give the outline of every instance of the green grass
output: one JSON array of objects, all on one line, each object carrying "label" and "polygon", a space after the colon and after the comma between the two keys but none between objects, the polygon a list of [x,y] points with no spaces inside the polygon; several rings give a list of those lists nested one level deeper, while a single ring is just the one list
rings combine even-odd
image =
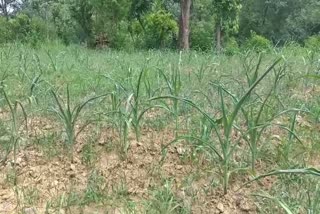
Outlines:
[{"label": "green grass", "polygon": [[[131,141],[140,141],[142,136],[151,132],[161,132],[171,129],[175,140],[166,142],[154,142],[151,136],[150,142],[142,142],[144,148],[156,143],[161,144],[164,154],[171,155],[168,151],[177,141],[192,147],[192,152],[183,154],[183,162],[194,162],[204,158],[214,180],[220,181],[211,188],[222,188],[225,195],[234,183],[244,184],[239,178],[245,175],[247,179],[261,178],[271,172],[279,172],[272,189],[268,190],[251,189],[251,193],[261,213],[271,213],[284,212],[290,213],[303,212],[315,213],[318,208],[319,182],[316,177],[308,175],[308,168],[317,166],[311,161],[319,156],[320,146],[319,126],[320,118],[319,74],[320,64],[320,55],[303,48],[289,49],[291,48],[278,49],[258,56],[253,52],[241,53],[233,56],[215,55],[207,53],[189,52],[180,53],[165,51],[126,52],[102,50],[98,51],[90,50],[77,46],[44,45],[35,50],[25,46],[12,44],[0,46],[0,80],[1,86],[0,111],[9,112],[9,117],[1,115],[0,140],[0,160],[13,150],[15,160],[19,149],[18,139],[23,135],[31,145],[39,145],[47,158],[59,156],[58,143],[60,139],[56,132],[31,140],[20,130],[25,128],[24,121],[35,116],[54,119],[62,124],[60,131],[67,134],[66,142],[72,160],[78,133],[86,129],[88,120],[93,127],[107,127],[114,131],[115,141],[111,141],[105,146],[119,152],[124,161],[130,158]],[[147,213],[191,213],[190,209],[171,189],[172,184],[168,180],[149,190],[149,199],[138,203],[132,200],[124,182],[122,190],[118,188],[115,194],[105,194],[109,192],[103,188],[105,180],[94,169],[100,153],[95,133],[89,132],[81,152],[81,161],[92,170],[86,189],[83,193],[66,195],[54,202],[56,207],[82,206],[86,204],[101,204],[116,200],[122,205],[122,209],[131,214],[143,210]],[[25,190],[24,194],[30,193],[29,205],[37,200],[37,191]],[[290,173],[295,169],[300,169],[299,175]],[[288,176],[280,172],[289,172]],[[56,111],[52,112],[52,106]]]}]

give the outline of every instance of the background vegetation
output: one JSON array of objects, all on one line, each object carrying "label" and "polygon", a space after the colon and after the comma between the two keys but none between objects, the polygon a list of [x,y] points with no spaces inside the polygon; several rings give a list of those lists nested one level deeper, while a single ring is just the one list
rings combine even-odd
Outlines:
[{"label": "background vegetation", "polygon": [[59,40],[65,44],[82,44],[88,47],[108,47],[116,49],[173,49],[180,48],[206,51],[211,50],[224,50],[229,53],[237,51],[239,47],[244,48],[252,48],[252,46],[261,46],[256,49],[267,49],[271,44],[279,47],[291,42],[301,45],[319,45],[320,20],[319,1],[315,0],[203,0],[196,1],[190,0],[65,0],[3,0],[0,4],[0,43],[13,42],[17,41],[34,45],[47,41]]}]

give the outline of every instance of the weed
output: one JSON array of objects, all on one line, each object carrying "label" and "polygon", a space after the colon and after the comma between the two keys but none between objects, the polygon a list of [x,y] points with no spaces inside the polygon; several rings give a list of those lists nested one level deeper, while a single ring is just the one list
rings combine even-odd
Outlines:
[{"label": "weed", "polygon": [[40,199],[39,190],[37,188],[33,187],[27,187],[27,188],[22,190],[24,198],[24,202],[25,200],[26,205],[31,206],[36,205],[37,203]]},{"label": "weed", "polygon": [[97,152],[95,151],[94,142],[90,141],[87,144],[86,143],[82,149],[82,159],[83,163],[84,163],[88,166],[93,166],[93,165],[97,159]]},{"label": "weed", "polygon": [[175,196],[173,192],[172,191],[172,185],[170,181],[166,180],[163,185],[162,188],[155,190],[152,193],[152,199],[146,203],[145,208],[145,212],[148,213],[162,214],[169,213],[173,214],[174,213],[190,213],[190,212],[189,208],[185,207],[184,206],[182,200]]},{"label": "weed", "polygon": [[86,188],[82,204],[97,203],[101,202],[104,200],[105,196],[105,189],[104,191],[105,182],[104,177],[100,175],[99,171],[95,170],[93,170],[90,175],[87,182],[87,188]]},{"label": "weed", "polygon": [[56,133],[52,133],[39,137],[37,137],[34,142],[34,143],[37,147],[38,145],[40,149],[45,155],[45,157],[49,159],[49,160],[55,157],[59,154],[59,148],[56,142],[57,142],[58,137]]},{"label": "weed", "polygon": [[122,178],[119,183],[114,186],[113,187],[113,193],[116,198],[121,199],[125,198],[129,196],[128,187],[127,189],[126,181]]}]

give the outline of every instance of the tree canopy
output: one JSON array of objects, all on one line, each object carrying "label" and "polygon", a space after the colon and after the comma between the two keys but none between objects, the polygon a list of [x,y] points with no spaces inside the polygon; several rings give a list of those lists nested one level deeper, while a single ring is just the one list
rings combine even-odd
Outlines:
[{"label": "tree canopy", "polygon": [[84,44],[90,47],[107,47],[119,49],[134,48],[142,49],[157,48],[166,48],[173,49],[177,48],[203,50],[224,49],[231,45],[242,45],[247,43],[246,41],[256,34],[270,41],[275,45],[283,45],[290,41],[303,44],[305,40],[312,36],[320,35],[320,2],[316,0],[189,0],[0,0],[0,43],[17,41],[32,42],[47,40],[59,40],[67,44],[75,43]]}]

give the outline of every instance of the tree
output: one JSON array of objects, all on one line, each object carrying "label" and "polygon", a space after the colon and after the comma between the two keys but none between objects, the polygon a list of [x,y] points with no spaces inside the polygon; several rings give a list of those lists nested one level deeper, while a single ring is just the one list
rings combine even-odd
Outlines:
[{"label": "tree", "polygon": [[14,0],[0,0],[0,14],[4,16],[8,22],[9,18],[10,12],[13,12],[18,6],[24,2],[25,1],[18,2],[20,1]]},{"label": "tree", "polygon": [[320,34],[320,4],[319,0],[311,0],[305,1],[299,0],[301,7],[296,7],[294,11],[288,15],[285,26],[286,32],[290,37],[291,40],[296,40],[301,42],[303,41],[310,36]]},{"label": "tree", "polygon": [[200,1],[192,1],[192,10],[190,28],[190,46],[191,48],[196,50],[207,51],[212,50],[213,44],[213,36],[215,35],[215,31],[213,27],[212,26],[214,22],[215,24],[215,14],[211,11],[214,11],[214,5],[212,4],[212,0],[202,0]]},{"label": "tree", "polygon": [[191,0],[180,0],[180,9],[181,11],[179,23],[179,45],[180,49],[185,49],[185,50],[189,49],[189,35],[190,29],[189,31],[190,16]]},{"label": "tree", "polygon": [[146,27],[146,37],[145,39],[147,44],[147,48],[163,48],[168,47],[168,43],[172,43],[173,36],[174,38],[178,30],[178,28],[177,23],[173,16],[168,12],[162,9],[158,10],[156,10],[145,17]]},{"label": "tree", "polygon": [[80,41],[83,42],[92,40],[93,34],[93,23],[92,19],[93,13],[93,8],[89,1],[87,0],[75,0],[71,6],[71,15],[76,21],[79,25],[81,29],[80,37]]},{"label": "tree", "polygon": [[221,52],[223,39],[225,33],[230,33],[237,32],[239,28],[239,14],[242,6],[241,1],[242,0],[213,0],[214,5],[214,9],[216,13],[216,48],[217,52]]},{"label": "tree", "polygon": [[286,41],[290,40],[302,42],[303,40],[311,35],[319,33],[320,29],[320,2],[317,0],[246,0],[243,4],[243,8],[240,17],[240,38],[245,39],[250,36],[252,30],[253,31],[273,41],[273,43],[280,45],[285,43]]},{"label": "tree", "polygon": [[109,1],[101,0],[91,0],[93,8],[93,19],[94,27],[93,25],[94,34],[99,37],[105,37],[109,41],[112,46],[114,41],[118,39],[118,34],[121,29],[121,22],[125,20],[126,21],[129,13],[130,5],[130,1],[124,0],[107,0]]},{"label": "tree", "polygon": [[148,12],[151,8],[152,4],[152,0],[132,0],[131,7],[130,5],[129,17],[128,17],[131,22],[133,18],[134,19],[137,19],[143,30],[145,31],[145,27],[142,20],[143,15]]}]

